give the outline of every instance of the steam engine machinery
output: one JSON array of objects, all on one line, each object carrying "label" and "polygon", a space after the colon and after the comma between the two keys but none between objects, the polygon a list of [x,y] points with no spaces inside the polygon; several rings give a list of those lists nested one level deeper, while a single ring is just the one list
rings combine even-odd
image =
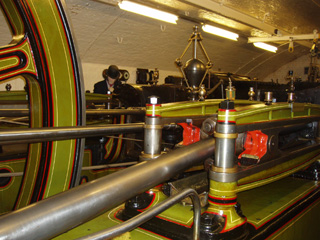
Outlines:
[{"label": "steam engine machinery", "polygon": [[[72,32],[68,23],[63,2],[56,0],[18,0],[12,1],[0,0],[0,5],[12,31],[14,41],[0,49],[0,81],[20,76],[27,81],[27,94],[8,91],[0,94],[0,105],[11,104],[29,104],[27,109],[0,109],[2,124],[0,134],[0,202],[0,239],[217,239],[316,239],[318,235],[317,223],[320,217],[320,191],[318,183],[320,148],[320,107],[316,98],[298,102],[298,88],[293,80],[285,87],[286,99],[282,101],[283,95],[269,91],[276,83],[262,83],[232,74],[211,73],[212,64],[203,46],[201,34],[195,26],[184,53],[175,61],[183,76],[182,80],[171,76],[164,85],[157,85],[155,79],[151,77],[148,85],[132,85],[124,84],[111,95],[85,94]],[[194,48],[192,58],[183,64],[182,59],[190,46]],[[204,52],[206,64],[197,57],[197,45]],[[50,28],[42,25],[50,22]]]}]

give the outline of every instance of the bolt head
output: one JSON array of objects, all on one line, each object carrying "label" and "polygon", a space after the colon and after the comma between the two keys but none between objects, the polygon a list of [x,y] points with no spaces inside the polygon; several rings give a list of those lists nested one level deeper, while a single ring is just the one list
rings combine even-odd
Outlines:
[{"label": "bolt head", "polygon": [[154,104],[159,104],[160,100],[159,102],[159,97],[155,96],[150,96],[148,97],[149,99],[150,104],[156,105]]}]

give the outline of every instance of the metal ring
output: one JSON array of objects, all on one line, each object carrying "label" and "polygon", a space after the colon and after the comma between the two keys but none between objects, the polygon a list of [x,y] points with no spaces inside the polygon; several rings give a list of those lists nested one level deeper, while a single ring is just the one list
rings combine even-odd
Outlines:
[{"label": "metal ring", "polygon": [[222,133],[214,132],[214,137],[218,138],[233,139],[237,138],[238,137],[238,133]]}]

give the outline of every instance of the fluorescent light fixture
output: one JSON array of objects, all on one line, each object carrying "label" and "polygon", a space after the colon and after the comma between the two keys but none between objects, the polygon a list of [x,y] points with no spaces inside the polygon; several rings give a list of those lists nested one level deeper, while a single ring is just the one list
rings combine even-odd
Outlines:
[{"label": "fluorescent light fixture", "polygon": [[277,47],[264,43],[260,42],[256,42],[252,44],[254,45],[254,46],[268,51],[276,53],[275,52],[278,50]]},{"label": "fluorescent light fixture", "polygon": [[178,16],[162,11],[155,9],[142,5],[128,1],[120,1],[118,4],[120,8],[120,9],[135,13],[152,18],[156,19],[175,24],[178,19]]},{"label": "fluorescent light fixture", "polygon": [[219,28],[209,25],[206,24],[202,26],[203,31],[216,35],[222,37],[230,39],[236,41],[239,36],[238,34],[232,32]]}]

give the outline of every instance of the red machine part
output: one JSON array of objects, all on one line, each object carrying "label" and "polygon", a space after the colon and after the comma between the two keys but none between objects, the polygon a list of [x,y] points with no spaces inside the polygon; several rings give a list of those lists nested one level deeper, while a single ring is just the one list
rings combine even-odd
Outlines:
[{"label": "red machine part", "polygon": [[247,134],[244,146],[245,150],[245,151],[240,154],[238,158],[241,159],[242,155],[244,155],[244,154],[258,157],[260,159],[266,154],[267,150],[267,146],[268,136],[260,131],[261,130],[257,130],[253,131],[248,131]]},{"label": "red machine part", "polygon": [[178,123],[179,125],[183,127],[184,131],[183,132],[183,145],[189,145],[193,143],[198,142],[200,139],[200,128],[197,127],[192,125],[192,123]]}]

